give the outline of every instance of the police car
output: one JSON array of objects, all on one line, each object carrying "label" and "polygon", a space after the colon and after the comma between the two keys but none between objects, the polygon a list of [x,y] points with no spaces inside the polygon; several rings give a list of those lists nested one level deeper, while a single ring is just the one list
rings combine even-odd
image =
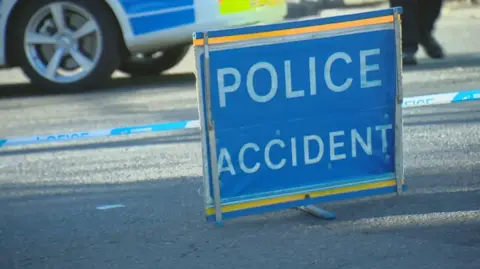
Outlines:
[{"label": "police car", "polygon": [[116,69],[134,76],[158,74],[175,66],[186,55],[192,41],[192,32],[263,23],[272,23],[282,21],[287,13],[287,3],[283,0],[0,0],[0,66],[10,68],[19,66],[34,85],[51,90],[69,91],[97,86],[108,79]]}]

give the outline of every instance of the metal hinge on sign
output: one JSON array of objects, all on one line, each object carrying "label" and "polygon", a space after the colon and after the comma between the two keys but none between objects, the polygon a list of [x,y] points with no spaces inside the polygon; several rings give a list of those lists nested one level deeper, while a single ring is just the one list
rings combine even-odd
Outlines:
[{"label": "metal hinge on sign", "polygon": [[214,131],[215,127],[215,124],[213,120],[208,124],[208,130],[210,131]]},{"label": "metal hinge on sign", "polygon": [[397,103],[399,104],[403,104],[403,97],[399,96],[398,96],[395,98],[397,99]]}]

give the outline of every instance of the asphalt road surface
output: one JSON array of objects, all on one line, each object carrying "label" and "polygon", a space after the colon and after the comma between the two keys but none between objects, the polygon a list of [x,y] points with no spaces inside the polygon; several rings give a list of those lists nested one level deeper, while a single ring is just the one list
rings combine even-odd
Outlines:
[{"label": "asphalt road surface", "polygon": [[[204,221],[201,176],[200,142],[197,131],[170,132],[117,138],[12,148],[0,150],[0,269],[185,268],[279,268],[438,269],[479,269],[480,262],[480,101],[461,104],[409,109],[405,110],[405,148],[406,174],[409,191],[400,197],[390,196],[321,205],[326,209],[334,211],[338,217],[336,221],[322,221],[294,209],[227,221],[225,227],[219,228]],[[197,118],[192,54],[169,74],[144,81],[133,81],[126,78],[117,78],[108,89],[92,92],[56,95],[36,92],[16,70],[0,72],[0,79],[5,83],[0,88],[0,137],[16,137],[98,129]],[[422,58],[421,66],[405,69],[404,83],[407,96],[480,88],[480,8],[447,11],[438,24],[437,34],[450,57],[439,62]],[[126,207],[98,211],[98,205],[121,204]],[[330,11],[323,16],[334,14]]]}]

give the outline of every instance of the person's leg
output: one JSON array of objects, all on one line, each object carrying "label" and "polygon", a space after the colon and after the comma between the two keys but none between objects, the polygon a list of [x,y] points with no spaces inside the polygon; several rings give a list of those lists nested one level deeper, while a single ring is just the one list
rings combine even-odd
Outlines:
[{"label": "person's leg", "polygon": [[419,26],[419,13],[418,2],[426,0],[390,0],[390,7],[402,7],[403,11],[402,18],[402,44],[403,60],[404,64],[410,65],[416,63],[415,55],[418,50],[418,46],[420,37]]},{"label": "person's leg", "polygon": [[425,49],[428,55],[432,58],[443,58],[444,56],[443,50],[439,44],[433,36],[433,32],[435,28],[435,24],[441,13],[442,6],[443,2],[442,0],[429,0],[427,1],[420,1],[419,5],[421,16],[420,24],[421,26],[419,34],[419,42]]}]

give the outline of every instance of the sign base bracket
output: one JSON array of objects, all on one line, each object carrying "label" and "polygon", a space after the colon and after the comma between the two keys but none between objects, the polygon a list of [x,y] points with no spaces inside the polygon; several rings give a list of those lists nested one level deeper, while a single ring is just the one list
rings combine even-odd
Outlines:
[{"label": "sign base bracket", "polygon": [[328,220],[332,220],[336,218],[336,217],[335,213],[327,211],[319,207],[311,205],[306,205],[308,206],[302,206],[297,208],[312,215],[318,218]]}]

